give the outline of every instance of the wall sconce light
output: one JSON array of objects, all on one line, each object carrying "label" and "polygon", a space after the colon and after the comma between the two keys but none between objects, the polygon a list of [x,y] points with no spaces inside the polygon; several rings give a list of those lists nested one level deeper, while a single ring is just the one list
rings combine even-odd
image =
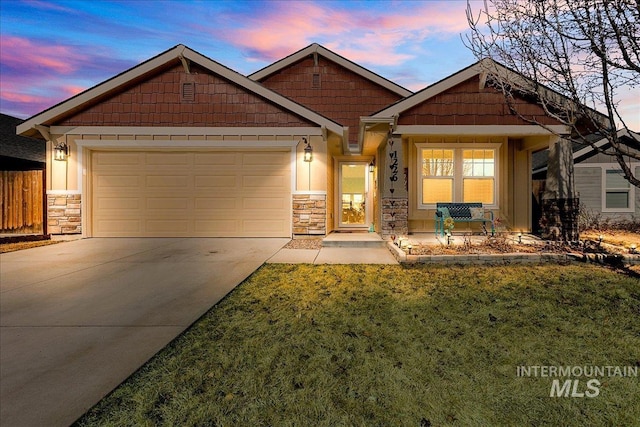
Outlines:
[{"label": "wall sconce light", "polygon": [[522,232],[519,232],[517,236],[518,238],[518,243],[521,244],[522,244]]},{"label": "wall sconce light", "polygon": [[304,162],[311,162],[312,160],[312,154],[313,150],[310,144],[306,138],[302,138],[302,140],[305,144],[304,152],[304,156],[303,158]]},{"label": "wall sconce light", "polygon": [[602,243],[604,239],[604,237],[601,233],[601,235],[599,235],[598,240],[599,244],[598,242],[599,247]]},{"label": "wall sconce light", "polygon": [[369,165],[369,172],[372,173],[375,171],[375,163],[373,159]]},{"label": "wall sconce light", "polygon": [[55,145],[54,150],[54,159],[58,161],[66,161],[68,156],[69,156],[69,147],[64,142],[60,142]]},{"label": "wall sconce light", "polygon": [[629,253],[634,254],[636,253],[637,249],[637,248],[636,244],[631,244],[629,249]]}]

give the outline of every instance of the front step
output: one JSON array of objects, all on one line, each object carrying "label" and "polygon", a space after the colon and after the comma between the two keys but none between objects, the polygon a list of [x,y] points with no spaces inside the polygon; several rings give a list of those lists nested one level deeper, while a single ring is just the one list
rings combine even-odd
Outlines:
[{"label": "front step", "polygon": [[322,242],[322,247],[336,247],[359,248],[367,248],[386,247],[386,242],[376,233],[367,232],[339,233],[334,232],[325,237]]}]

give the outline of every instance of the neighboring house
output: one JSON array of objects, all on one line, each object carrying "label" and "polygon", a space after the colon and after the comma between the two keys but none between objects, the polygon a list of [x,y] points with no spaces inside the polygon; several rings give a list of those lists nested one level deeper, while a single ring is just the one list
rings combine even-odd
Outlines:
[{"label": "neighboring house", "polygon": [[[65,161],[47,160],[50,171],[47,193],[50,202],[81,204],[81,231],[84,236],[261,236],[324,235],[334,231],[368,230],[372,226],[384,235],[433,231],[436,201],[481,201],[511,228],[526,231],[531,230],[531,155],[559,139],[543,127],[530,125],[509,112],[501,93],[486,85],[482,64],[477,63],[415,94],[318,45],[314,44],[246,77],[184,46],[180,45],[26,120],[17,130],[20,135],[41,137],[47,141],[48,159],[53,159],[56,145]],[[562,134],[569,131],[545,116],[541,107],[521,101],[528,111]],[[310,148],[312,161],[304,161]]]},{"label": "neighboring house", "polygon": [[45,145],[41,140],[16,135],[16,127],[24,120],[4,114],[0,114],[0,201],[1,207],[0,234],[40,234],[45,232],[44,214],[45,210],[43,197],[45,161]]},{"label": "neighboring house", "polygon": [[[593,147],[573,142],[572,147],[573,151],[575,188],[583,208],[590,214],[599,214],[604,218],[608,218],[612,220],[623,220],[640,217],[640,191],[624,179],[620,166],[613,156],[598,152]],[[533,154],[533,174],[534,186],[539,189],[538,193],[544,189],[544,183],[547,167],[548,149]],[[619,140],[631,149],[640,152],[640,148],[635,141],[640,141],[640,135],[634,133],[635,140],[624,129],[618,132]],[[593,135],[589,137],[595,146],[603,150],[609,149],[610,145],[606,139],[598,135]],[[635,172],[635,176],[640,176],[640,162],[630,162],[631,167]]]}]

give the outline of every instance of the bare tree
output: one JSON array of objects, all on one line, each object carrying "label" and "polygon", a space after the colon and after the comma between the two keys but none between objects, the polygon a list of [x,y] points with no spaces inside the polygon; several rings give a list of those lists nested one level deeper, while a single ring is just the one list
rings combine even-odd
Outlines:
[{"label": "bare tree", "polygon": [[[481,9],[474,11],[471,0],[467,0],[467,17],[471,30],[466,36],[465,43],[482,63],[487,76],[487,83],[502,91],[512,112],[529,122],[551,129],[535,117],[519,111],[517,99],[532,99],[544,108],[547,115],[570,128],[573,140],[615,157],[625,177],[633,186],[640,187],[640,177],[636,177],[630,165],[634,161],[640,161],[640,143],[638,135],[630,131],[620,111],[620,98],[632,94],[640,98],[640,6],[636,0],[485,0]],[[609,144],[594,143],[605,138]],[[599,113],[598,108],[607,112]]]}]

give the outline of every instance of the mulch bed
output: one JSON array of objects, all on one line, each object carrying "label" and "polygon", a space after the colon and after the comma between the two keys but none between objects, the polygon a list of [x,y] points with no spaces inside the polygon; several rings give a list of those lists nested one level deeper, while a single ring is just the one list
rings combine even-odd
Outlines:
[{"label": "mulch bed", "polygon": [[310,249],[317,250],[321,249],[322,245],[322,240],[318,238],[319,239],[294,239],[287,243],[284,247],[284,249]]}]

